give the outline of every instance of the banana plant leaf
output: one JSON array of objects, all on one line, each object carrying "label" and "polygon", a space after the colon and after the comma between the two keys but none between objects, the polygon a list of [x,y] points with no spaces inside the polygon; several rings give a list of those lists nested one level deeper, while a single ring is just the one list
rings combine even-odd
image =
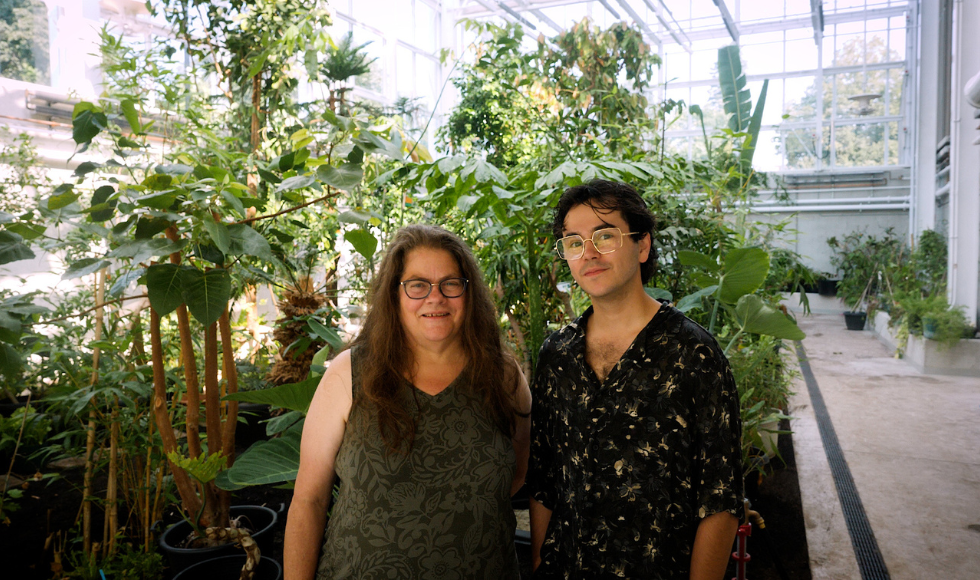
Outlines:
[{"label": "banana plant leaf", "polygon": [[764,283],[770,267],[770,257],[767,251],[760,248],[739,248],[728,251],[724,258],[723,273],[721,277],[719,297],[725,304],[735,304],[742,296],[752,293]]},{"label": "banana plant leaf", "polygon": [[805,334],[794,321],[781,311],[766,303],[758,295],[745,295],[739,299],[735,309],[737,319],[743,332],[767,335],[788,340],[801,340],[805,338]]},{"label": "banana plant leaf", "polygon": [[219,473],[215,481],[217,486],[226,490],[234,490],[253,485],[262,485],[295,481],[299,466],[300,444],[303,425],[302,421],[283,433],[279,438],[257,442],[236,459],[232,467]]},{"label": "banana plant leaf", "polygon": [[739,46],[733,45],[718,49],[718,66],[719,82],[722,93],[725,113],[729,115],[729,128],[736,133],[745,131],[749,125],[751,114],[751,100],[750,93],[746,86],[746,78],[741,65]]},{"label": "banana plant leaf", "polygon": [[317,376],[312,376],[301,382],[286,384],[268,389],[238,392],[227,395],[222,399],[271,405],[305,413],[309,407],[321,377]]},{"label": "banana plant leaf", "polygon": [[742,174],[748,176],[752,167],[752,161],[757,145],[767,93],[769,80],[765,79],[756,104],[755,110],[753,114],[747,130],[749,136],[746,143],[743,146],[739,156],[740,170]]}]

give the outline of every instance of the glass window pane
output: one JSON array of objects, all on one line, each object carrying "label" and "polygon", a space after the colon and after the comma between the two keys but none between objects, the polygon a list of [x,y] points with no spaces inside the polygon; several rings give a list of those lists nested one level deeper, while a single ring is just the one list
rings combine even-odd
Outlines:
[{"label": "glass window pane", "polygon": [[402,46],[396,46],[396,68],[395,72],[396,80],[396,91],[398,96],[407,97],[411,97],[415,96],[413,54],[410,50]]},{"label": "glass window pane", "polygon": [[383,91],[384,68],[383,49],[384,40],[379,36],[358,26],[354,29],[353,40],[353,46],[359,46],[368,43],[363,49],[370,59],[375,59],[370,65],[370,72],[361,75],[356,78],[356,86],[379,92]]},{"label": "glass window pane", "polygon": [[711,50],[698,50],[693,52],[691,60],[691,80],[698,80],[715,78],[716,74],[718,55],[716,48]]},{"label": "glass window pane", "polygon": [[437,46],[437,30],[436,23],[437,15],[435,11],[426,4],[420,0],[416,0],[415,5],[415,22],[417,31],[415,43],[419,47],[431,53],[435,53]]},{"label": "glass window pane", "polygon": [[754,45],[743,45],[740,51],[745,73],[753,75],[776,73],[780,73],[784,71],[783,54],[783,47],[782,43],[777,44],[773,43],[768,44]]},{"label": "glass window pane", "polygon": [[20,2],[11,9],[8,5],[4,10],[6,18],[0,21],[4,26],[7,37],[0,37],[0,76],[31,83],[46,85],[50,84],[50,71],[51,67],[48,11],[45,4],[38,0],[31,2]]},{"label": "glass window pane", "polygon": [[436,93],[437,69],[438,65],[436,62],[425,57],[420,54],[416,54],[416,65],[417,79],[416,84],[417,96],[422,98],[422,103],[431,110],[434,106]]},{"label": "glass window pane", "polygon": [[887,125],[889,137],[888,140],[888,151],[886,159],[886,165],[898,165],[901,161],[901,152],[900,147],[901,141],[900,136],[899,127],[897,122],[892,122]]},{"label": "glass window pane", "polygon": [[841,66],[860,65],[864,63],[864,34],[857,35],[844,35],[835,37],[835,43],[834,66]]},{"label": "glass window pane", "polygon": [[816,45],[812,38],[802,39],[803,40],[787,41],[785,44],[786,64],[785,71],[816,70],[818,65],[817,58],[818,54]]},{"label": "glass window pane", "polygon": [[[762,125],[775,125],[780,123],[782,119],[783,99],[783,80],[779,79],[773,79],[769,81],[765,106],[763,110]],[[758,100],[758,96],[754,96],[753,107],[757,106]]]},{"label": "glass window pane", "polygon": [[816,167],[817,152],[816,145],[816,133],[814,127],[799,127],[780,131],[778,135],[780,142],[780,148],[784,156],[785,167],[793,169],[806,169]]},{"label": "glass window pane", "polygon": [[839,126],[835,127],[834,144],[835,165],[843,167],[874,166],[882,164],[884,157],[884,123],[870,123],[855,125]]},{"label": "glass window pane", "polygon": [[901,114],[901,104],[903,96],[906,77],[903,70],[895,69],[891,69],[886,73],[888,81],[888,92],[887,115],[897,115]]},{"label": "glass window pane", "polygon": [[690,80],[690,70],[691,59],[689,53],[675,46],[664,54],[664,76],[667,81],[674,79],[681,81]]},{"label": "glass window pane", "polygon": [[785,107],[783,113],[789,115],[789,121],[810,120],[816,118],[817,90],[815,83],[815,77],[803,77],[799,78],[789,78],[785,80]]},{"label": "glass window pane", "polygon": [[395,16],[394,21],[402,25],[396,25],[392,29],[397,38],[411,44],[415,44],[416,40],[416,27],[410,24],[413,22],[412,3],[407,0],[395,1],[386,10]]},{"label": "glass window pane", "polygon": [[780,153],[775,131],[760,131],[755,151],[753,155],[753,169],[757,171],[774,171],[780,169],[782,162],[782,157]]},{"label": "glass window pane", "polygon": [[[810,0],[786,0],[785,12],[787,16],[802,15],[810,14],[811,12]],[[742,5],[748,4],[752,4],[756,2],[743,2]]]}]

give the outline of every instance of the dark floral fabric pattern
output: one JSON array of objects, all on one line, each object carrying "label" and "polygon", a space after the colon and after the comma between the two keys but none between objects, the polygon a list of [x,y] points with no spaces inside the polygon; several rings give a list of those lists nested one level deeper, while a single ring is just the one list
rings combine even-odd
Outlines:
[{"label": "dark floral fabric pattern", "polygon": [[711,334],[666,303],[647,324],[602,384],[586,361],[585,331],[591,308],[573,323],[550,336],[543,345],[532,387],[533,400],[531,457],[527,482],[532,497],[553,511],[535,578],[595,579],[600,578],[687,579],[694,538],[700,520],[717,512],[741,515],[742,487],[740,443],[741,429],[738,396],[728,363]]},{"label": "dark floral fabric pattern", "polygon": [[511,439],[502,433],[483,408],[482,401],[459,379],[433,397],[406,384],[405,403],[419,418],[414,446],[409,453],[388,453],[375,423],[373,409],[358,393],[360,356],[352,352],[354,401],[335,467],[341,484],[326,531],[316,579],[416,579],[449,580],[482,579],[492,580],[520,578],[514,543],[516,523],[509,492],[517,465]]}]

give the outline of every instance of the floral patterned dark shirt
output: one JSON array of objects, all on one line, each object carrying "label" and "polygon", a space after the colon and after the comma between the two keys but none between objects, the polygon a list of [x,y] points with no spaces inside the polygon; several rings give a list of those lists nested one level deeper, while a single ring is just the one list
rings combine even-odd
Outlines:
[{"label": "floral patterned dark shirt", "polygon": [[586,327],[592,309],[544,341],[532,387],[533,400],[531,457],[527,482],[532,497],[553,511],[535,578],[596,579],[600,578],[687,579],[696,529],[702,518],[724,511],[740,517],[743,494],[740,445],[741,427],[738,396],[729,364],[714,338],[704,329],[665,303],[638,336],[602,384],[586,361]]}]

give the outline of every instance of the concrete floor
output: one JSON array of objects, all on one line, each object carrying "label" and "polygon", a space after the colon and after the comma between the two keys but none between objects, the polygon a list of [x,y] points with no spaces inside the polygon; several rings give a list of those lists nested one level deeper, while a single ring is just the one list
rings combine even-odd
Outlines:
[{"label": "concrete floor", "polygon": [[[847,331],[841,314],[820,310],[807,318],[797,314],[800,327],[808,334],[803,345],[891,579],[980,579],[980,378],[923,375],[905,361],[895,359],[870,331]],[[852,579],[860,576],[806,386],[800,377],[789,410],[793,417],[794,441],[813,578]]]}]

